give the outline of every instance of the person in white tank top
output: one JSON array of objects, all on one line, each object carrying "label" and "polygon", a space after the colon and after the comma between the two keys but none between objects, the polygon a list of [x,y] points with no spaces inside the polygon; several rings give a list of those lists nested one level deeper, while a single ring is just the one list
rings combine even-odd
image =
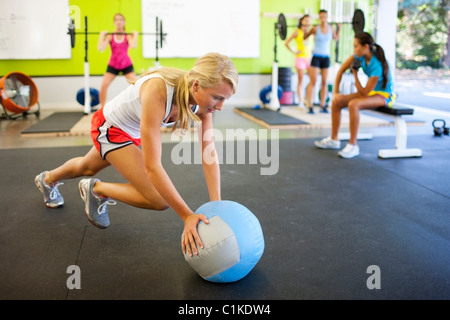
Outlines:
[{"label": "person in white tank top", "polygon": [[[112,125],[119,128],[135,138],[140,138],[140,119],[142,111],[139,94],[141,86],[148,80],[156,78],[164,79],[160,74],[154,73],[139,78],[134,84],[130,86],[105,105],[103,112],[106,120]],[[172,108],[172,102],[174,90],[174,86],[170,86],[166,83],[165,85],[166,89],[166,98],[165,113],[164,120],[168,117]]]},{"label": "person in white tank top", "polygon": [[[110,224],[107,208],[117,200],[133,206],[153,210],[164,210],[170,207],[180,216],[184,223],[184,230],[182,238],[182,250],[191,254],[197,254],[196,242],[202,249],[203,245],[197,231],[197,224],[201,221],[208,223],[206,216],[194,213],[185,202],[176,189],[161,162],[162,149],[160,128],[163,124],[172,123],[174,129],[189,130],[192,120],[201,122],[199,143],[202,151],[207,150],[208,157],[217,157],[214,146],[213,137],[206,139],[205,132],[212,133],[212,114],[222,109],[224,101],[232,96],[237,88],[238,76],[235,66],[229,58],[218,53],[209,53],[197,60],[192,69],[188,72],[173,68],[161,68],[148,75],[144,75],[93,115],[91,132],[94,145],[84,157],[72,158],[57,168],[41,172],[35,179],[35,183],[44,196],[44,201],[47,206],[53,208],[63,206],[64,200],[58,189],[62,180],[95,175],[103,169],[111,165],[129,182],[125,183],[111,183],[92,178],[82,179],[79,183],[80,194],[85,203],[85,213],[89,221],[96,227],[105,228]],[[218,162],[202,158],[202,164],[210,201],[221,200],[220,189],[220,171]]]}]

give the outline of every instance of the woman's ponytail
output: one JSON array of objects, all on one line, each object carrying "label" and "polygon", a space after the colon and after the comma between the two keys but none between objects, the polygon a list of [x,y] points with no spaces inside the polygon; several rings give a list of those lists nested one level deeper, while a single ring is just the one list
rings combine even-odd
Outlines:
[{"label": "woman's ponytail", "polygon": [[379,45],[375,43],[374,46],[374,52],[378,60],[381,62],[383,71],[383,80],[382,84],[384,90],[385,89],[387,85],[388,79],[389,70],[389,66],[387,62],[383,48]]},{"label": "woman's ponytail", "polygon": [[191,85],[192,80],[189,79],[189,73],[186,72],[179,80],[178,84],[176,86],[175,100],[178,107],[178,113],[177,120],[173,128],[175,130],[177,127],[183,130],[189,130],[192,121],[200,121],[199,119],[193,112],[189,106],[189,99],[190,93],[189,89]]}]

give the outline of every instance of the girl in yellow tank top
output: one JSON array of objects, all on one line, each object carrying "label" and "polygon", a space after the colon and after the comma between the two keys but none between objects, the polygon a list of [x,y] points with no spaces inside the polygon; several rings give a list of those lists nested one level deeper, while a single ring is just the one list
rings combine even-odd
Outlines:
[{"label": "girl in yellow tank top", "polygon": [[[308,32],[310,25],[310,19],[309,15],[304,15],[299,21],[298,25],[298,29],[293,32],[289,38],[285,41],[285,45],[289,51],[295,55],[295,67],[297,71],[298,79],[297,88],[297,92],[299,107],[303,108],[304,104],[302,98],[301,99],[303,89],[302,85],[303,77],[305,70],[309,73],[310,62],[311,54],[311,50],[307,42],[304,38]],[[293,50],[289,45],[294,38],[297,46],[296,50]]]},{"label": "girl in yellow tank top", "polygon": [[299,58],[303,58],[310,59],[311,55],[311,49],[309,45],[309,40],[305,40],[304,38],[305,34],[301,28],[299,28],[297,33],[297,37],[295,37],[296,42],[297,46],[297,51],[296,58],[301,57]]}]

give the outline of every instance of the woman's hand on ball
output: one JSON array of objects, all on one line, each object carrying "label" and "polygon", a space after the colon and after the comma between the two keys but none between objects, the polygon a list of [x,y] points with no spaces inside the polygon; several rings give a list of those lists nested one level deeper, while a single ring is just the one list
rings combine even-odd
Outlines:
[{"label": "woman's hand on ball", "polygon": [[193,214],[188,216],[185,220],[185,225],[181,243],[183,252],[186,253],[186,249],[191,257],[193,253],[198,254],[196,242],[200,248],[203,248],[203,243],[202,243],[197,231],[197,226],[200,221],[209,224],[207,217],[201,214]]}]

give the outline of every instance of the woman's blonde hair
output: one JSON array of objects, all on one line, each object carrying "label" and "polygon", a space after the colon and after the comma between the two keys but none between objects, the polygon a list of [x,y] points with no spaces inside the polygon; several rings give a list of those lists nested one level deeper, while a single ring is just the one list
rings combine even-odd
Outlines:
[{"label": "woman's blonde hair", "polygon": [[230,58],[224,55],[217,53],[209,53],[196,60],[192,69],[188,72],[175,68],[167,67],[163,67],[144,74],[145,75],[156,73],[161,75],[168,85],[175,87],[175,101],[178,108],[178,113],[173,130],[180,128],[184,130],[189,130],[192,121],[199,121],[199,119],[193,112],[189,106],[189,101],[190,89],[196,80],[201,88],[213,88],[219,86],[223,81],[231,85],[234,94],[236,92],[238,84],[238,74],[234,65]]}]

